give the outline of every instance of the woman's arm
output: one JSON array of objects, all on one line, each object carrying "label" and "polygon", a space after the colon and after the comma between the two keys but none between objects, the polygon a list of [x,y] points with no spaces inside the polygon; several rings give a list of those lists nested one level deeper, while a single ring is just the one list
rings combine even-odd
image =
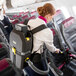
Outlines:
[{"label": "woman's arm", "polygon": [[51,30],[49,30],[51,31],[46,33],[49,33],[45,36],[47,36],[47,38],[44,43],[45,43],[46,46],[48,50],[54,53],[54,52],[59,53],[60,49],[58,49],[54,46],[53,41],[53,34]]}]

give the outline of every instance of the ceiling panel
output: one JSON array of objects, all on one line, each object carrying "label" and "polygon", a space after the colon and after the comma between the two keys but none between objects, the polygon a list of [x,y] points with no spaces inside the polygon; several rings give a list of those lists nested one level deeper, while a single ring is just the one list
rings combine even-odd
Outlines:
[{"label": "ceiling panel", "polygon": [[17,7],[29,5],[42,2],[50,1],[52,0],[6,0],[7,9],[8,8]]}]

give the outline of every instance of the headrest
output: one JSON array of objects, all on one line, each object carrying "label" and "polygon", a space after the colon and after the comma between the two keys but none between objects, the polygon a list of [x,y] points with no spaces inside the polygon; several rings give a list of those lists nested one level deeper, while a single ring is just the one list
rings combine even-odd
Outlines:
[{"label": "headrest", "polygon": [[16,15],[11,16],[15,18],[18,16]]},{"label": "headrest", "polygon": [[37,11],[33,11],[29,14],[31,14],[31,16],[35,16],[38,17],[39,16]]},{"label": "headrest", "polygon": [[21,18],[24,19],[28,18],[28,15],[26,15]]},{"label": "headrest", "polygon": [[63,21],[62,24],[63,24],[65,28],[73,24],[75,20],[74,17],[69,17],[69,18]]},{"label": "headrest", "polygon": [[16,26],[15,24],[15,29],[24,33],[27,33],[28,27],[27,25],[21,24],[17,24]]},{"label": "headrest", "polygon": [[20,20],[15,19],[17,20],[15,20],[11,23],[14,24],[14,25],[20,22],[18,21]]},{"label": "headrest", "polygon": [[55,16],[56,16],[62,13],[61,10],[57,10],[55,14]]},{"label": "headrest", "polygon": [[31,13],[31,17],[32,16],[37,14],[37,11],[32,11]]},{"label": "headrest", "polygon": [[31,14],[37,13],[37,11],[32,11]]},{"label": "headrest", "polygon": [[21,16],[22,15],[18,15],[17,18],[20,18]]},{"label": "headrest", "polygon": [[58,25],[59,24],[64,20],[64,16],[61,11],[62,10],[57,10],[55,15],[54,16],[53,20],[54,18],[54,23],[55,21]]},{"label": "headrest", "polygon": [[35,15],[31,17],[30,16],[29,21],[31,19],[35,19],[37,17]]},{"label": "headrest", "polygon": [[24,15],[30,14],[29,13],[29,11],[25,12],[20,12],[19,15],[25,14]]},{"label": "headrest", "polygon": [[25,14],[24,13],[24,12],[20,12],[19,15]]}]

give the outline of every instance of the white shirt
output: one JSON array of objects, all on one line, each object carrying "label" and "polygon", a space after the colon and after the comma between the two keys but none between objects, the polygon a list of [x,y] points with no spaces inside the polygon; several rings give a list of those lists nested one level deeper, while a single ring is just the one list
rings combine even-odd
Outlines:
[{"label": "white shirt", "polygon": [[0,12],[0,20],[3,20],[4,19],[3,8]]},{"label": "white shirt", "polygon": [[[33,48],[32,52],[38,51],[35,53],[43,53],[40,51],[40,47],[45,43],[45,44],[49,51],[54,52],[56,51],[56,48],[53,44],[53,35],[52,31],[48,28],[46,28],[38,32],[33,35]],[[31,28],[31,30],[41,25],[41,24],[45,24],[46,25],[45,21],[44,21],[41,19],[39,18],[35,18],[37,19],[33,19],[28,22],[28,26],[29,24]]]}]

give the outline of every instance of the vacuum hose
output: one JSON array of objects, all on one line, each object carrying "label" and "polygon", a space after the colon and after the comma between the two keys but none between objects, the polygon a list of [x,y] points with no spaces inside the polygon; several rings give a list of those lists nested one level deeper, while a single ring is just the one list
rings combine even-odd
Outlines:
[{"label": "vacuum hose", "polygon": [[39,69],[35,66],[34,65],[29,59],[27,62],[29,66],[30,66],[32,70],[39,74],[44,75],[48,74],[49,72],[49,65],[46,58],[46,51],[45,49],[44,58],[47,68],[47,70],[45,71]]}]

